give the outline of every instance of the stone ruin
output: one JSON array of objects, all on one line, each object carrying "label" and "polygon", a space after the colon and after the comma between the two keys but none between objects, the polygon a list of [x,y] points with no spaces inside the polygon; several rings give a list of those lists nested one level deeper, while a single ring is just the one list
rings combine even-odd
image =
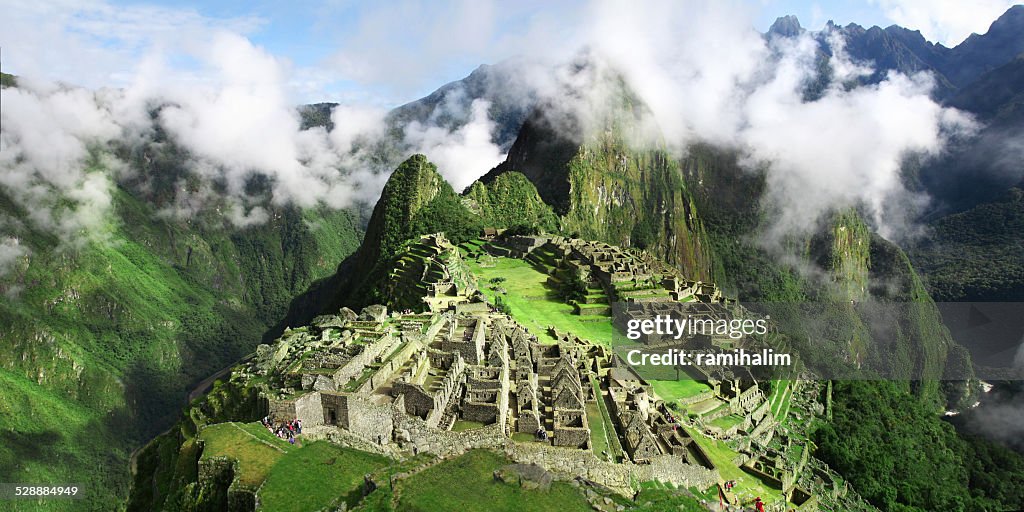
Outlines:
[{"label": "stone ruin", "polygon": [[[826,486],[806,483],[807,460],[792,464],[789,445],[776,448],[780,431],[769,409],[765,391],[756,378],[723,368],[694,367],[692,377],[708,384],[709,390],[694,399],[719,401],[724,405],[702,417],[688,418],[655,395],[650,384],[603,346],[551,329],[555,343],[543,343],[509,316],[496,312],[487,302],[462,295],[470,288],[452,289],[458,263],[442,257],[453,247],[442,237],[422,237],[414,247],[427,260],[446,261],[442,278],[427,284],[425,298],[456,297],[460,300],[430,303],[424,312],[390,311],[383,306],[370,306],[357,313],[347,309],[317,318],[308,327],[288,330],[275,346],[261,346],[247,371],[266,376],[271,385],[264,394],[264,408],[275,423],[299,417],[305,426],[340,429],[346,436],[390,450],[428,451],[445,457],[475,447],[502,447],[518,462],[537,463],[548,469],[582,471],[612,488],[625,489],[640,475],[687,486],[720,483],[715,463],[682,423],[710,437],[725,440],[741,440],[737,448],[748,472],[778,483],[788,494],[809,499]],[[682,280],[672,272],[647,261],[643,254],[597,243],[554,237],[517,237],[504,245],[527,255],[543,251],[542,263],[555,263],[555,268],[582,267],[606,292],[617,293],[616,283],[658,282],[668,300],[627,299],[634,314],[651,315],[677,301],[679,292],[693,298],[693,307],[709,316],[729,314],[717,288]],[[621,461],[607,453],[595,453],[593,421],[602,421],[611,441],[621,448]],[[728,413],[742,418],[728,430],[713,426],[714,420]],[[712,348],[716,339],[695,340]]]},{"label": "stone ruin", "polygon": [[[613,410],[612,434],[625,440],[627,450],[625,464],[667,464],[682,468],[677,474],[706,481],[714,468],[676,447],[659,430],[656,400],[647,392],[645,382],[624,396],[609,380],[610,400],[604,396],[598,380],[602,374],[615,374],[620,370],[608,350],[569,334],[562,334],[557,343],[544,344],[511,318],[496,312],[472,313],[450,311],[413,314],[388,312],[380,306],[364,309],[355,319],[332,315],[317,318],[308,328],[290,330],[281,340],[277,351],[266,349],[251,363],[255,372],[274,377],[278,391],[265,393],[265,409],[273,422],[301,419],[305,427],[325,426],[344,430],[346,434],[382,446],[415,446],[444,454],[453,436],[481,435],[486,446],[504,443],[521,444],[524,434],[531,445],[552,450],[550,458],[566,457],[569,450],[590,454],[593,447],[590,410],[599,399]],[[476,429],[459,433],[458,422],[465,422]],[[532,449],[523,457],[537,457]]]}]

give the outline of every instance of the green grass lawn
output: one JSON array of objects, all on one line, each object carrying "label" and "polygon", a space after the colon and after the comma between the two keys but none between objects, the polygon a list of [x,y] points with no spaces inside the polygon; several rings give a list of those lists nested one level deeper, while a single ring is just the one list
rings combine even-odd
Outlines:
[{"label": "green grass lawn", "polygon": [[535,491],[525,490],[516,485],[499,482],[494,479],[492,472],[511,462],[501,454],[486,450],[473,450],[461,456],[446,461],[400,482],[397,486],[400,497],[397,510],[408,511],[426,511],[457,510],[461,512],[484,512],[511,511],[520,512],[539,511],[589,511],[591,507],[581,492],[565,482],[553,482],[548,491]]},{"label": "green grass lawn", "polygon": [[344,501],[350,508],[362,499],[363,476],[384,467],[393,462],[384,456],[348,449],[323,441],[307,443],[280,459],[271,469],[259,493],[262,510],[268,512],[297,512],[323,509],[328,506],[337,507]]},{"label": "green grass lawn", "polygon": [[476,429],[485,426],[483,423],[471,421],[463,420],[457,420],[452,427],[451,431],[463,431]]},{"label": "green grass lawn", "polygon": [[511,436],[512,440],[519,442],[533,442],[537,440],[534,435],[529,433],[519,432],[514,432]]},{"label": "green grass lawn", "polygon": [[548,327],[553,325],[562,332],[570,332],[598,344],[610,346],[614,328],[609,315],[578,316],[573,314],[573,307],[556,298],[545,284],[548,276],[536,270],[530,263],[514,258],[495,258],[493,267],[482,267],[474,259],[467,260],[467,265],[477,278],[489,300],[493,302],[499,294],[487,284],[491,278],[502,277],[506,279],[499,286],[508,292],[502,298],[510,307],[512,317],[543,341],[552,342],[556,340],[547,333]]},{"label": "green grass lawn", "polygon": [[689,379],[682,379],[669,381],[661,380],[656,380],[650,381],[654,391],[662,400],[670,401],[682,398],[689,398],[711,390],[711,388],[707,383]]},{"label": "green grass lawn", "polygon": [[257,488],[264,480],[276,462],[296,447],[272,435],[259,423],[241,424],[232,422],[213,425],[203,429],[198,437],[205,442],[202,458],[217,456],[225,456],[238,461],[238,479],[241,483]]},{"label": "green grass lawn", "polygon": [[609,454],[611,453],[607,436],[606,426],[599,405],[595,402],[588,402],[586,405],[586,410],[591,439],[593,453],[599,457],[604,457],[604,454]]},{"label": "green grass lawn", "polygon": [[712,425],[722,429],[727,430],[740,423],[743,421],[743,418],[733,414],[728,415],[717,418],[711,422]]},{"label": "green grass lawn", "polygon": [[637,506],[631,510],[640,511],[652,511],[704,512],[708,510],[695,498],[686,494],[682,491],[658,482],[643,482],[641,486],[641,490],[636,497]]}]

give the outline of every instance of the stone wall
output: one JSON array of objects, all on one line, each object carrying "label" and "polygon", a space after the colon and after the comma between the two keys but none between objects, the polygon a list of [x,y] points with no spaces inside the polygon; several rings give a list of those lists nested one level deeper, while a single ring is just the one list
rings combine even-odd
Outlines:
[{"label": "stone wall", "polygon": [[404,397],[405,410],[408,414],[425,419],[431,411],[435,410],[437,405],[433,396],[425,391],[421,385],[395,381],[392,386],[392,392],[394,396],[399,396]]},{"label": "stone wall", "polygon": [[347,400],[344,394],[340,393],[329,393],[325,392],[321,393],[322,409],[324,414],[323,423],[343,426],[347,424],[348,409]]},{"label": "stone wall", "polygon": [[688,487],[693,486],[703,489],[712,486],[720,480],[718,472],[698,465],[686,463],[679,457],[668,455],[662,455],[651,458],[649,464],[636,466],[639,480],[655,480],[672,483],[678,486]]},{"label": "stone wall", "polygon": [[455,354],[453,359],[448,367],[448,372],[441,382],[440,389],[434,394],[435,408],[431,412],[426,419],[427,423],[433,427],[437,427],[452,398],[453,399],[465,380],[465,363],[461,355]]},{"label": "stone wall", "polygon": [[497,404],[493,403],[472,402],[466,401],[462,405],[462,418],[466,420],[486,424],[497,423],[499,417]]},{"label": "stone wall", "polygon": [[365,438],[383,444],[388,444],[392,440],[394,408],[386,405],[376,405],[361,397],[350,396],[348,400],[348,423],[346,427],[352,432]]},{"label": "stone wall", "polygon": [[318,392],[309,393],[300,397],[294,401],[294,418],[298,418],[302,422],[303,426],[311,426],[320,425],[325,422],[325,416],[322,401],[322,395]]},{"label": "stone wall", "polygon": [[590,431],[587,424],[586,414],[584,410],[564,410],[555,408],[554,412],[553,433],[553,445],[578,448],[588,448],[590,445]]},{"label": "stone wall", "polygon": [[589,451],[567,448],[551,447],[541,443],[519,443],[509,441],[505,447],[505,453],[515,462],[527,464],[535,464],[566,479],[581,477],[612,489],[626,495],[632,495],[631,480],[631,471],[634,467],[631,463],[617,464],[602,460]]},{"label": "stone wall", "polygon": [[710,487],[719,481],[719,473],[700,466],[685,463],[679,456],[663,455],[652,458],[650,464],[636,464],[629,462],[615,463],[600,459],[590,451],[567,448],[550,447],[539,443],[520,443],[508,441],[505,448],[506,454],[517,463],[536,464],[565,478],[581,477],[627,495],[633,495],[632,483],[654,480],[670,483],[685,488],[693,486],[700,488]]},{"label": "stone wall", "polygon": [[475,448],[502,448],[507,440],[505,436],[501,425],[493,424],[481,428],[458,432],[439,430],[428,425],[424,420],[406,415],[400,412],[394,417],[396,437],[404,447],[413,449],[416,453],[427,452],[443,457],[454,456]]},{"label": "stone wall", "polygon": [[217,456],[198,460],[198,482],[209,487],[223,489],[227,487],[226,494],[228,507],[226,512],[250,512],[256,509],[256,490],[241,484],[236,480],[238,462],[223,456]]},{"label": "stone wall", "polygon": [[708,400],[714,397],[714,390],[709,390],[693,396],[692,397],[680,398],[677,400],[683,405],[688,405],[698,403],[703,401]]},{"label": "stone wall", "polygon": [[333,378],[338,388],[344,387],[350,380],[359,378],[366,366],[374,362],[387,348],[391,347],[396,340],[394,336],[387,334],[376,341],[364,347],[362,351],[354,356],[333,374]]},{"label": "stone wall", "polygon": [[422,340],[420,335],[415,335],[404,338],[407,342],[405,346],[379,368],[355,391],[364,394],[369,394],[387,382],[395,372],[399,370],[412,356],[415,353],[422,348]]},{"label": "stone wall", "polygon": [[269,399],[268,402],[268,415],[273,423],[283,423],[296,417],[296,408],[294,399],[281,400]]},{"label": "stone wall", "polygon": [[749,418],[753,420],[754,423],[759,422],[769,413],[770,409],[770,403],[768,400],[764,400],[749,416]]},{"label": "stone wall", "polygon": [[392,437],[394,408],[388,405],[375,405],[368,400],[359,396],[341,393],[321,393],[324,417],[323,423],[331,423],[331,415],[333,411],[335,424],[365,439],[384,444],[390,441]]}]

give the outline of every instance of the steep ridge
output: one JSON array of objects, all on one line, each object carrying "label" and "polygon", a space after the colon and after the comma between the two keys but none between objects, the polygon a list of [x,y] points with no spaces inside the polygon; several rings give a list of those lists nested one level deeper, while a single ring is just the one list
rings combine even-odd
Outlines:
[{"label": "steep ridge", "polygon": [[541,197],[560,217],[562,231],[568,234],[618,245],[646,249],[697,279],[710,279],[712,258],[703,237],[703,226],[678,163],[668,152],[659,134],[653,134],[648,109],[624,84],[612,80],[612,91],[587,126],[578,113],[553,105],[538,107],[523,126],[505,161],[482,178],[481,182],[488,183],[511,171],[520,172],[535,185]]},{"label": "steep ridge", "polygon": [[948,61],[941,67],[944,73],[956,87],[963,87],[969,84],[985,73],[1001,66],[1024,53],[1024,38],[1020,37],[1024,29],[1024,5],[1015,5],[993,22],[985,34],[972,34],[963,42],[951,50]]}]

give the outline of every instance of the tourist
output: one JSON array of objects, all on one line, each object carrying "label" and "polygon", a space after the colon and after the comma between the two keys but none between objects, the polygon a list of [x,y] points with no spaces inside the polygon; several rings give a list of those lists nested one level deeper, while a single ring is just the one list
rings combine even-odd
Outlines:
[{"label": "tourist", "polygon": [[762,502],[760,497],[756,497],[754,501],[755,508],[756,512],[765,512],[765,508],[763,502]]}]

